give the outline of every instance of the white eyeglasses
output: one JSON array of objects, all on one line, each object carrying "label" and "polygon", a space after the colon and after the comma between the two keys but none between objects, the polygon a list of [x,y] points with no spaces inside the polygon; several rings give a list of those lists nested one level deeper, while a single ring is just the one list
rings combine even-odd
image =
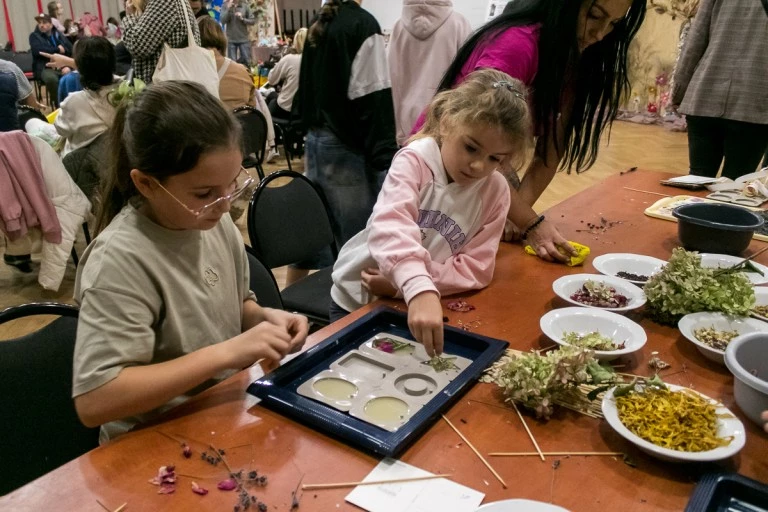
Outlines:
[{"label": "white eyeglasses", "polygon": [[235,179],[237,181],[244,172],[247,178],[237,185],[234,191],[228,195],[222,196],[198,209],[194,209],[190,208],[167,189],[156,179],[152,178],[160,187],[178,203],[190,213],[196,217],[200,216],[214,208],[218,205],[225,201],[232,201],[239,197],[245,192],[248,187],[256,181],[244,167],[240,167],[240,172]]}]

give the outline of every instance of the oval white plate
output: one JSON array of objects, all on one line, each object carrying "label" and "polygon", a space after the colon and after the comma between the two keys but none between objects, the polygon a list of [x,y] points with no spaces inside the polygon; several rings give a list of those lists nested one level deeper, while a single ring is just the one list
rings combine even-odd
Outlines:
[{"label": "oval white plate", "polygon": [[645,345],[647,338],[645,331],[639,324],[621,315],[605,310],[594,308],[572,307],[551,310],[540,318],[540,326],[545,335],[560,345],[570,345],[563,340],[565,332],[576,332],[580,334],[586,334],[597,331],[602,335],[609,337],[618,343],[625,341],[625,348],[612,351],[594,351],[595,357],[603,361],[610,361],[624,355],[632,353],[640,349]]},{"label": "oval white plate", "polygon": [[619,272],[627,272],[639,275],[644,275],[649,277],[659,271],[666,263],[666,261],[656,258],[648,256],[628,253],[612,253],[598,256],[593,260],[592,264],[597,271],[603,274],[616,277],[642,286],[646,282],[622,278],[616,275]]},{"label": "oval white plate", "polygon": [[[642,290],[625,280],[615,277],[596,274],[575,274],[561,277],[553,282],[553,290],[559,297],[568,302],[577,306],[616,312],[629,311],[640,307],[645,304],[646,298]],[[584,283],[589,280],[603,283],[615,289],[617,293],[627,296],[628,302],[627,306],[616,308],[600,308],[583,304],[575,300],[571,299],[571,295],[581,289]]]},{"label": "oval white plate", "polygon": [[[727,268],[740,262],[745,258],[721,254],[701,253],[701,263],[703,267],[714,268]],[[759,263],[752,261],[751,263],[763,272],[764,276],[754,272],[746,272],[744,273],[753,285],[760,285],[768,283],[768,267]]]},{"label": "oval white plate", "polygon": [[486,504],[477,509],[476,512],[569,512],[568,510],[552,504],[524,499],[509,499]]},{"label": "oval white plate", "polygon": [[679,320],[678,327],[684,337],[696,345],[697,349],[708,359],[725,366],[725,352],[714,348],[698,340],[694,334],[695,330],[702,328],[714,327],[718,331],[738,331],[740,335],[755,332],[768,332],[768,324],[759,320],[747,317],[731,316],[716,312],[701,312],[685,315]]},{"label": "oval white plate", "polygon": [[[726,446],[702,452],[684,452],[661,447],[639,437],[626,428],[619,418],[615,402],[613,397],[614,387],[605,393],[602,403],[602,412],[609,425],[620,435],[637,446],[641,450],[659,459],[674,462],[705,462],[726,459],[736,454],[744,447],[746,435],[743,423],[729,410],[722,405],[703,394],[697,393],[702,397],[709,400],[716,405],[716,414],[721,415],[726,415],[730,417],[718,419],[718,437],[733,437],[732,441]],[[666,384],[671,391],[678,391],[686,388],[679,386]]]},{"label": "oval white plate", "polygon": [[[754,288],[756,300],[756,306],[768,306],[768,288],[764,287],[756,287]],[[768,317],[759,315],[755,312],[752,312],[751,316],[758,319],[768,322]]]}]

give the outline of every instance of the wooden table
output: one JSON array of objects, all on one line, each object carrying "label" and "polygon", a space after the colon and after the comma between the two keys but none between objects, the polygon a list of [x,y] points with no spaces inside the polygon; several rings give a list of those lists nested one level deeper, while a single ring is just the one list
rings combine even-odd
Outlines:
[{"label": "wooden table", "polygon": [[[0,510],[61,510],[100,511],[97,499],[113,510],[127,501],[127,511],[152,510],[232,510],[237,500],[235,492],[218,491],[215,484],[227,476],[226,469],[205,464],[198,455],[208,442],[227,450],[227,459],[234,469],[258,469],[271,479],[259,496],[272,510],[289,511],[292,493],[303,474],[303,483],[360,481],[379,460],[260,406],[244,391],[256,374],[254,369],[240,373],[173,411],[162,423],[127,435],[92,451],[1,499]],[[486,493],[486,502],[508,498],[524,498],[555,503],[570,510],[682,511],[694,486],[693,477],[707,467],[667,464],[647,457],[617,435],[602,421],[561,409],[546,424],[525,416],[543,451],[626,451],[638,463],[636,468],[610,457],[561,457],[559,467],[553,469],[554,458],[489,458],[510,487],[505,490],[444,421],[437,422],[400,457],[406,462],[436,473],[453,473],[455,481]],[[607,252],[632,252],[667,258],[677,243],[675,223],[646,217],[641,212],[660,197],[623,189],[628,187],[676,195],[677,191],[657,184],[666,174],[641,171],[611,178],[559,204],[546,213],[569,239],[590,245],[593,257]],[[524,350],[549,344],[538,329],[540,316],[561,304],[550,288],[553,280],[565,274],[595,271],[589,262],[582,268],[568,268],[525,255],[518,245],[502,244],[492,285],[468,299],[478,308],[470,313],[447,312],[451,322],[481,320],[475,332],[508,340],[513,348]],[[671,365],[667,382],[689,386],[721,400],[743,420],[747,430],[746,447],[724,466],[756,479],[768,479],[768,436],[741,414],[732,399],[732,377],[725,368],[706,361],[676,329],[642,320],[650,341],[638,355],[624,359],[627,372],[648,374],[646,363],[654,349]],[[446,413],[483,454],[492,451],[534,451],[516,413],[503,407],[497,387],[478,383]],[[343,500],[350,489],[304,492],[299,509],[303,511],[358,510]],[[147,483],[161,465],[175,464],[180,477],[175,494],[157,495],[157,488]],[[315,344],[369,310],[370,306],[313,335],[307,344]],[[580,232],[590,222],[599,222],[600,218],[623,222],[598,235]],[[195,453],[191,459],[183,459],[179,445],[157,431],[189,440]],[[206,497],[193,494],[190,489],[192,479],[211,491]],[[749,250],[758,251],[764,243],[754,241]],[[757,259],[768,264],[768,254]]]}]

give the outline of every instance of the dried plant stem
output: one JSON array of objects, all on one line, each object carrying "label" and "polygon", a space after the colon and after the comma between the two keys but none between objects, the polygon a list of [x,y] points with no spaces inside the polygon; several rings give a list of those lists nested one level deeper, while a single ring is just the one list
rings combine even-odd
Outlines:
[{"label": "dried plant stem", "polygon": [[452,476],[452,474],[438,474],[433,475],[386,480],[331,483],[323,484],[306,484],[301,486],[301,490],[309,490],[332,489],[346,487],[364,486],[373,485],[384,485],[388,484],[410,482],[419,481],[442,478],[447,478]]},{"label": "dried plant stem", "polygon": [[474,446],[453,424],[443,413],[442,417],[446,422],[477,456],[483,463],[492,473],[505,489],[507,488],[507,484],[490,464],[480,453]]},{"label": "dried plant stem", "polygon": [[101,502],[101,501],[97,499],[97,503],[105,510],[108,512],[112,512],[113,511]]},{"label": "dried plant stem", "polygon": [[[114,512],[121,512],[127,507],[127,502],[124,503],[114,510]],[[99,500],[97,498],[97,503],[108,512],[113,512],[112,509],[109,508],[105,505]]]},{"label": "dried plant stem", "polygon": [[673,197],[671,196],[672,195],[655,192],[638,189],[627,187],[622,187],[626,190],[643,193],[655,195],[665,197]]},{"label": "dried plant stem", "polygon": [[542,461],[546,460],[538,444],[528,426],[518,408],[516,403],[514,401],[512,402],[514,409],[518,416],[528,435],[540,457]]},{"label": "dried plant stem", "polygon": [[201,476],[191,475],[179,473],[175,473],[177,476],[189,478],[197,480],[214,479],[220,479],[220,476]]},{"label": "dried plant stem", "polygon": [[115,508],[114,512],[122,512],[127,506],[127,502],[124,503],[116,509]]},{"label": "dried plant stem", "polygon": [[[544,455],[549,456],[623,456],[624,452],[543,452]],[[490,452],[488,456],[505,457],[515,457],[538,456],[539,452]]]}]

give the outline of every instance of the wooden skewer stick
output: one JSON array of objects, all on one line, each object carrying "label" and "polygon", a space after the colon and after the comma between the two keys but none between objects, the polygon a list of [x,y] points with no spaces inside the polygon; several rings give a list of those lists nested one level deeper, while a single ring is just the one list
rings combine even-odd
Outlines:
[{"label": "wooden skewer stick", "polygon": [[661,196],[666,197],[672,197],[671,195],[655,192],[638,189],[627,187],[622,187],[626,190],[643,193]]},{"label": "wooden skewer stick", "polygon": [[442,417],[448,424],[456,433],[470,448],[499,481],[505,489],[508,487],[506,483],[496,471],[484,457],[480,453],[474,446],[453,424],[443,413]]},{"label": "wooden skewer stick", "polygon": [[116,509],[115,510],[114,512],[121,512],[127,507],[127,503],[128,502],[124,503]]},{"label": "wooden skewer stick", "polygon": [[351,487],[373,485],[383,485],[397,483],[413,482],[418,481],[449,477],[453,474],[438,474],[434,475],[386,480],[331,483],[323,484],[306,484],[301,486],[302,490],[309,490],[332,489],[346,487]]},{"label": "wooden skewer stick", "polygon": [[97,503],[105,510],[108,512],[112,512],[110,508],[109,508],[105,505],[99,500],[97,498]]},{"label": "wooden skewer stick", "polygon": [[768,251],[768,246],[767,246],[757,252],[735,264],[731,266],[726,268],[722,268],[714,273],[714,277],[720,275],[726,271],[736,268],[753,259],[763,253]]},{"label": "wooden skewer stick", "polygon": [[542,461],[546,460],[544,455],[541,450],[533,435],[524,419],[519,410],[516,403],[512,401],[515,411],[520,419],[528,435],[540,457]]},{"label": "wooden skewer stick", "polygon": [[[543,452],[544,455],[549,456],[623,456],[624,452]],[[538,456],[540,452],[494,452],[487,454],[490,456],[506,457],[527,456]]]}]

